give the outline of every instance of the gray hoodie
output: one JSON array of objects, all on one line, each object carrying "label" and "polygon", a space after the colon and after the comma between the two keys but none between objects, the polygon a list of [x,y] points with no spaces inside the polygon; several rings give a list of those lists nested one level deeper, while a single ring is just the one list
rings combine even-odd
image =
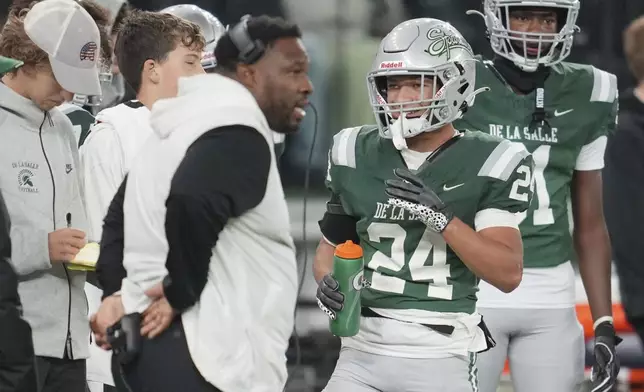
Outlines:
[{"label": "gray hoodie", "polygon": [[0,183],[12,224],[10,235],[12,243],[11,263],[19,276],[19,292],[24,311],[24,317],[32,326],[35,355],[62,358],[67,347],[68,355],[74,359],[88,358],[89,346],[88,307],[84,292],[85,272],[68,271],[63,264],[49,262],[48,233],[66,226],[66,215],[71,213],[72,227],[87,232],[87,225],[81,188],[78,151],[71,122],[56,108],[46,113],[29,100],[0,83]]}]

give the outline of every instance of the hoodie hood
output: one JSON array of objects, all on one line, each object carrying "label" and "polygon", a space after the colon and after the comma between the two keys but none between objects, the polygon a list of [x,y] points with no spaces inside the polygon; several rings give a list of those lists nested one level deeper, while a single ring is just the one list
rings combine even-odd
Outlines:
[{"label": "hoodie hood", "polygon": [[38,129],[43,120],[43,117],[45,112],[41,109],[32,101],[22,96],[4,84],[0,82],[0,108],[8,111],[22,118],[35,128]]},{"label": "hoodie hood", "polygon": [[268,129],[267,121],[252,94],[240,83],[230,78],[217,74],[201,74],[194,76],[179,79],[177,97],[160,100],[153,105],[150,122],[155,133],[161,140],[168,137],[174,132],[180,129],[191,129],[191,132],[204,132],[214,128],[237,124],[256,123]]}]

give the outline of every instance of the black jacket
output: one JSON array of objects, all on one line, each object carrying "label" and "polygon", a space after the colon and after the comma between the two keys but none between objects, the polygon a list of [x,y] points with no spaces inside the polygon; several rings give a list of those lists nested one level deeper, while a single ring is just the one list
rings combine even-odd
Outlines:
[{"label": "black jacket", "polygon": [[644,319],[644,248],[644,104],[634,94],[632,89],[620,95],[620,103],[619,124],[616,132],[609,137],[605,158],[604,181],[604,206],[607,225],[612,243],[613,255],[619,277],[622,302],[629,320]]},{"label": "black jacket", "polygon": [[36,392],[36,384],[34,352],[30,325],[21,318],[21,305],[18,293],[18,278],[9,262],[11,254],[10,229],[9,217],[1,192],[0,195],[0,391],[7,392]]}]

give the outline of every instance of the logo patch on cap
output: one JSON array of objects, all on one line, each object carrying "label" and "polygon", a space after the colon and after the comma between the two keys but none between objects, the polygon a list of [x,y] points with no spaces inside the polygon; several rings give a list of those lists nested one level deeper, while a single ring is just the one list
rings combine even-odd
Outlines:
[{"label": "logo patch on cap", "polygon": [[80,60],[83,61],[87,61],[94,62],[96,58],[97,45],[94,41],[90,41],[83,46],[80,51]]}]

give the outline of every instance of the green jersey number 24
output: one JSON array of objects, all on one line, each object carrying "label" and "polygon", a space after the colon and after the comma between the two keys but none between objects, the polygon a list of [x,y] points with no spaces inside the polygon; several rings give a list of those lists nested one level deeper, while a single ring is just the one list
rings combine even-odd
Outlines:
[{"label": "green jersey number 24", "polygon": [[[375,290],[400,294],[404,292],[407,281],[420,282],[427,282],[427,297],[448,300],[452,300],[453,294],[453,286],[447,282],[450,275],[450,267],[447,261],[447,245],[442,236],[426,228],[418,244],[411,255],[408,264],[408,279],[380,274],[377,270],[382,267],[397,274],[402,271],[406,263],[405,242],[407,238],[407,231],[397,223],[373,222],[366,228],[370,243],[380,243],[384,239],[392,240],[391,251],[391,258],[377,249],[367,264],[373,272],[370,288]],[[545,211],[549,212],[552,221],[552,211],[549,207],[549,197],[545,188],[545,180],[543,176],[543,171],[548,161],[550,146],[540,146],[535,153],[535,172],[533,176],[529,167],[524,165],[517,168],[517,173],[523,176],[516,179],[511,188],[509,197],[519,201],[527,201],[529,194],[520,192],[520,188],[530,188],[536,183],[537,189],[543,189],[546,197],[539,197],[541,210],[541,202],[545,203]],[[536,210],[535,215],[535,221],[544,214]],[[424,265],[432,255],[432,265]],[[521,221],[525,218],[525,212],[523,212]]]},{"label": "green jersey number 24", "polygon": [[[447,263],[447,245],[443,238],[438,234],[426,229],[408,262],[409,276],[413,282],[432,281],[428,284],[427,297],[452,300],[453,286],[448,283],[448,277],[450,277],[450,269]],[[399,273],[405,265],[405,242],[407,235],[406,229],[395,223],[373,222],[367,228],[370,243],[379,243],[384,239],[392,239],[391,258],[380,251],[376,251],[367,265],[373,272],[371,280],[371,289],[387,292],[403,294],[407,280],[398,277],[383,275],[377,271],[378,267],[383,267],[395,273]],[[431,255],[433,249],[432,265],[424,265]]]}]

